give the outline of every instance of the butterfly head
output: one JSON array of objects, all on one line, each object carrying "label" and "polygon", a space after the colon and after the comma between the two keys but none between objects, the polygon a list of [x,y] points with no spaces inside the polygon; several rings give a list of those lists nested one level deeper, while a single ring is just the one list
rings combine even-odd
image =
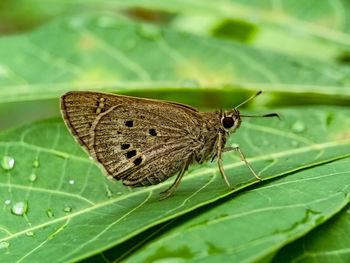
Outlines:
[{"label": "butterfly head", "polygon": [[280,118],[280,116],[276,113],[267,114],[263,115],[243,115],[236,109],[238,108],[256,97],[262,93],[262,91],[260,91],[255,94],[235,107],[231,110],[223,112],[221,115],[221,125],[224,131],[231,133],[235,132],[240,126],[242,121],[241,118],[244,117],[276,117]]},{"label": "butterfly head", "polygon": [[221,117],[221,123],[222,129],[229,133],[233,133],[234,132],[239,128],[241,124],[241,119],[239,110],[233,109],[232,110],[223,112],[222,116]]}]

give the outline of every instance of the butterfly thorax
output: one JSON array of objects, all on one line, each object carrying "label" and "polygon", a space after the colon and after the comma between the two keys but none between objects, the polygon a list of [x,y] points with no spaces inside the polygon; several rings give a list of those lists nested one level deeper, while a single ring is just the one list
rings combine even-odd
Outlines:
[{"label": "butterfly thorax", "polygon": [[201,164],[202,163],[209,160],[213,160],[217,154],[218,141],[219,137],[218,134],[221,133],[222,135],[222,145],[226,145],[225,144],[230,134],[224,130],[220,128],[220,123],[221,113],[217,112],[211,113],[207,112],[202,113],[203,121],[201,125],[199,141],[200,142],[199,147],[195,150],[194,157],[196,158],[193,160]]}]

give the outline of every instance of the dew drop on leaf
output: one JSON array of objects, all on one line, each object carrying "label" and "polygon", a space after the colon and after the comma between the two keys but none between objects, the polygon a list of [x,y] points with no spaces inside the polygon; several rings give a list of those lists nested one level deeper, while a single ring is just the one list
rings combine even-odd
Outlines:
[{"label": "dew drop on leaf", "polygon": [[300,121],[296,121],[292,126],[292,130],[297,133],[300,133],[304,131],[306,127],[304,123]]},{"label": "dew drop on leaf", "polygon": [[26,201],[22,202],[18,202],[14,204],[11,210],[11,211],[14,215],[18,215],[22,216],[27,213],[28,209],[28,202]]},{"label": "dew drop on leaf", "polygon": [[69,180],[69,184],[73,185],[75,182],[74,180]]},{"label": "dew drop on leaf", "polygon": [[34,232],[30,231],[29,231],[25,233],[27,235],[25,236],[34,237]]},{"label": "dew drop on leaf", "polygon": [[106,188],[107,196],[108,198],[112,198],[112,194],[111,190],[107,187]]},{"label": "dew drop on leaf", "polygon": [[51,209],[47,209],[46,213],[49,218],[55,217],[54,216],[54,214],[52,210]]},{"label": "dew drop on leaf", "polygon": [[5,200],[4,204],[5,203],[7,205],[9,205],[11,202],[11,200]]},{"label": "dew drop on leaf", "polygon": [[57,227],[55,230],[47,239],[48,240],[52,239],[53,237],[66,228],[66,225],[62,225],[62,226]]},{"label": "dew drop on leaf", "polygon": [[37,158],[35,161],[34,159],[33,166],[34,168],[38,168],[40,165],[39,161]]},{"label": "dew drop on leaf", "polygon": [[8,156],[4,156],[1,161],[1,165],[4,170],[6,171],[10,171],[14,166],[15,161],[14,158]]},{"label": "dew drop on leaf", "polygon": [[161,37],[162,32],[160,28],[154,25],[148,24],[141,24],[139,28],[138,27],[138,32],[140,36],[146,38],[146,39],[155,40],[160,37]]},{"label": "dew drop on leaf", "polygon": [[6,241],[2,241],[1,243],[0,241],[0,249],[8,248],[10,244],[8,244],[10,243]]},{"label": "dew drop on leaf", "polygon": [[68,213],[72,211],[72,208],[67,206],[67,207],[64,208],[63,211]]},{"label": "dew drop on leaf", "polygon": [[34,182],[37,178],[36,174],[35,173],[31,173],[29,177],[29,181],[32,182]]}]

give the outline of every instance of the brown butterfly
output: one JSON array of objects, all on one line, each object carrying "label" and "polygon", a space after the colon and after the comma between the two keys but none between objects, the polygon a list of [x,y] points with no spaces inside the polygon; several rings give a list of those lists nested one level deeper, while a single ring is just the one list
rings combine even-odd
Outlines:
[{"label": "brown butterfly", "polygon": [[209,160],[213,160],[217,157],[220,172],[227,185],[232,188],[223,169],[222,158],[222,152],[237,150],[245,163],[256,178],[262,180],[256,174],[247,161],[243,153],[239,147],[225,147],[226,142],[231,134],[235,132],[241,125],[241,117],[280,117],[275,113],[257,116],[241,115],[237,108],[259,95],[260,91],[239,105],[230,110],[217,112],[201,112],[191,106],[167,101],[139,98],[105,93],[85,91],[72,91],[61,96],[61,109],[63,117],[67,126],[74,137],[96,161],[100,163],[111,177],[117,180],[122,180],[124,185],[134,187],[154,185],[163,182],[177,173],[177,177],[171,186],[161,194],[165,194],[161,199],[169,197],[175,190],[189,166],[195,163],[202,163]]}]

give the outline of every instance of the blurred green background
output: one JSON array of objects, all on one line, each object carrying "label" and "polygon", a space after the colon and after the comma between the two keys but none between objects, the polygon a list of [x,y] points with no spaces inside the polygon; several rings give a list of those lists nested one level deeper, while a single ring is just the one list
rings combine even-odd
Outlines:
[{"label": "blurred green background", "polygon": [[[349,105],[350,28],[349,15],[350,1],[310,1],[303,3],[292,1],[173,1],[75,1],[3,0],[0,4],[0,91],[0,128],[2,129],[27,121],[59,115],[58,96],[66,91],[85,88],[73,86],[74,77],[68,78],[60,76],[62,69],[46,65],[33,66],[41,60],[57,60],[53,63],[73,63],[78,71],[85,71],[84,82],[97,82],[86,87],[91,90],[102,90],[139,96],[173,100],[194,105],[203,109],[214,109],[231,107],[253,92],[260,89],[267,91],[265,95],[253,104],[268,107],[317,104],[326,105]],[[106,30],[99,36],[113,48],[113,38],[118,39],[118,44],[128,46],[130,51],[124,50],[126,56],[134,52],[133,62],[144,61],[144,70],[150,77],[150,81],[145,81],[124,72],[123,84],[119,84],[120,76],[112,76],[113,72],[105,76],[86,64],[96,60],[96,67],[105,68],[114,62],[105,60],[101,62],[90,54],[70,52],[69,32],[59,26],[50,26],[58,21],[88,19],[88,17]],[[179,54],[162,55],[153,59],[149,57],[142,58],[142,45],[145,52],[156,53],[158,49],[164,49],[157,43],[150,45],[142,40],[118,35],[119,26],[113,25],[117,20],[135,27],[127,32],[131,36],[138,30],[151,37],[159,30],[179,34],[171,39],[169,46]],[[172,68],[171,62],[158,77],[151,67],[165,68],[164,62],[173,59],[181,60],[193,52],[192,65],[184,65],[183,72]],[[226,56],[223,45],[229,45],[233,43],[230,49],[238,49],[237,53]],[[98,81],[103,78],[109,81],[108,88]],[[57,88],[52,87],[62,81],[67,87]],[[211,45],[207,47],[197,45],[207,41]],[[45,80],[37,74],[51,74]],[[141,46],[140,50],[132,50],[135,45]],[[19,84],[29,85],[26,91]],[[181,39],[186,40],[180,48]],[[218,73],[219,67],[226,68]],[[23,67],[31,72],[24,72]],[[201,53],[194,54],[196,49]],[[34,89],[40,83],[40,88]],[[206,68],[207,63],[211,69]]]}]

